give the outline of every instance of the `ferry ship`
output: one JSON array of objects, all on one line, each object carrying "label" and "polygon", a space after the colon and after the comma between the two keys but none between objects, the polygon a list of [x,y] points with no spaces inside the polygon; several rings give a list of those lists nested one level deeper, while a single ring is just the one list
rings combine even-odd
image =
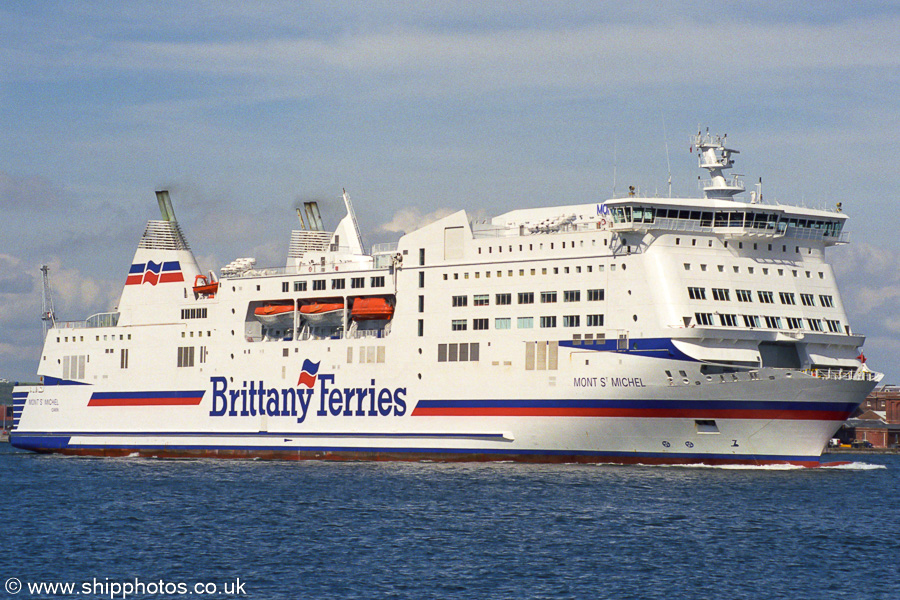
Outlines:
[{"label": "ferry ship", "polygon": [[81,455],[118,456],[682,464],[792,464],[817,467],[826,442],[882,377],[867,367],[861,351],[865,337],[851,329],[825,250],[848,242],[847,217],[840,209],[822,210],[764,202],[759,188],[744,201],[741,176],[726,174],[737,151],[709,132],[692,137],[701,168],[709,172],[701,198],[643,197],[632,189],[627,196],[577,205],[522,209],[475,222],[461,210],[366,253],[349,196],[343,196],[346,213],[333,231],[326,231],[316,203],[307,203],[292,234],[284,267],[258,269],[253,258],[236,259],[217,275],[200,270],[165,191],[156,192],[162,219],[149,221],[130,266],[116,311],[75,322],[50,321],[40,362],[41,385],[15,388],[12,445],[34,451]]}]

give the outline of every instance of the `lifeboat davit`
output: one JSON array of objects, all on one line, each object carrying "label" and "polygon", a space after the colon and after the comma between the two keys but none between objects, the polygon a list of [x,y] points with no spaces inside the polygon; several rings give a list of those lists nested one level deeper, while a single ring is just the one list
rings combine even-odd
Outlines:
[{"label": "lifeboat davit", "polygon": [[300,307],[301,316],[311,324],[317,326],[333,326],[342,324],[344,304],[340,302],[313,302],[309,304],[305,304]]},{"label": "lifeboat davit", "polygon": [[213,298],[219,287],[219,282],[215,280],[211,272],[210,272],[209,276],[201,275],[196,275],[193,287],[194,293],[200,295],[206,295]]},{"label": "lifeboat davit", "polygon": [[389,320],[393,317],[394,307],[387,299],[379,297],[374,297],[370,298],[355,298],[351,313],[351,317],[354,321],[373,320]]},{"label": "lifeboat davit", "polygon": [[260,322],[268,327],[279,328],[292,328],[295,309],[293,303],[270,303],[259,307],[254,310],[254,315]]}]

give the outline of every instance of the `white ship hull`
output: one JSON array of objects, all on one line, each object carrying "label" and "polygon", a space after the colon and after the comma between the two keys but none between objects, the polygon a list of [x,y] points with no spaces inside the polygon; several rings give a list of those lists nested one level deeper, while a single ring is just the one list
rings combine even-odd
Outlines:
[{"label": "white ship hull", "polygon": [[[308,209],[317,230],[294,232],[286,268],[253,270],[254,259],[239,259],[224,269],[215,295],[196,293],[189,285],[201,272],[183,236],[166,193],[159,193],[163,220],[149,222],[134,259],[116,312],[80,322],[51,324],[40,363],[41,387],[16,387],[13,445],[35,451],[107,456],[246,457],[301,459],[756,464],[818,465],[824,445],[881,378],[866,367],[859,351],[865,338],[851,330],[824,250],[846,241],[845,213],[734,201],[740,182],[726,182],[720,171],[730,166],[729,151],[716,140],[697,137],[702,166],[714,174],[704,199],[619,198],[601,203],[513,211],[485,223],[471,223],[462,211],[403,236],[395,247],[364,254],[351,207],[332,235],[319,230],[318,208]],[[329,303],[347,307],[388,306],[384,321],[353,322],[351,310],[341,310],[318,322],[304,314],[304,326],[271,333],[254,314],[264,306],[307,306]]]},{"label": "white ship hull", "polygon": [[[426,385],[400,377],[378,377],[374,389],[369,375],[354,374],[351,369],[320,370],[312,389],[275,377],[248,377],[232,407],[231,387],[220,379],[200,381],[191,389],[113,393],[95,391],[94,386],[48,386],[16,389],[17,410],[22,414],[13,436],[17,447],[74,454],[107,456],[242,457],[408,460],[506,460],[536,462],[695,463],[714,464],[729,463],[818,465],[823,446],[875,384],[869,381],[822,380],[802,373],[775,369],[760,371],[760,377],[707,381],[697,365],[689,366],[690,384],[661,382],[662,367],[685,368],[685,364],[645,357],[625,357],[629,367],[602,364],[622,356],[598,357],[596,367],[558,371],[551,387],[546,372],[524,379],[483,368],[465,376],[449,373]],[[345,398],[346,390],[364,390],[362,407],[355,396]],[[254,390],[265,389],[263,401],[249,394],[251,380]],[[490,379],[490,391],[482,384]]]}]

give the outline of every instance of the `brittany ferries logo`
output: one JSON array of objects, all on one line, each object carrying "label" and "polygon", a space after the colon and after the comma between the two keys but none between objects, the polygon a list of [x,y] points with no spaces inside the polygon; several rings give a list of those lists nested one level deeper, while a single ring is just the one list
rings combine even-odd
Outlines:
[{"label": "brittany ferries logo", "polygon": [[317,375],[320,363],[320,362],[314,363],[308,359],[304,359],[302,369],[297,383],[298,389],[302,384],[308,388],[312,388],[315,387],[317,380]]},{"label": "brittany ferries logo", "polygon": [[158,283],[175,282],[182,282],[184,280],[179,261],[172,261],[156,263],[151,260],[146,263],[136,263],[131,265],[128,276],[126,281],[126,285],[139,285],[145,283],[149,283],[154,286]]},{"label": "brittany ferries logo", "polygon": [[374,417],[401,416],[406,414],[406,388],[378,388],[374,378],[368,387],[335,387],[335,374],[319,373],[320,363],[305,359],[295,388],[268,388],[262,380],[243,382],[240,388],[229,389],[227,377],[211,377],[212,397],[211,417],[229,417],[266,415],[270,417],[296,417],[298,423],[304,422],[310,410],[314,410],[317,417]]}]

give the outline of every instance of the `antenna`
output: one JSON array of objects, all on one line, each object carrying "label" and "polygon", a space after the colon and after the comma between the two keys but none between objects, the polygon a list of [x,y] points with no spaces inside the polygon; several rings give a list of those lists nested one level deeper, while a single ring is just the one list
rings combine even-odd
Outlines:
[{"label": "antenna", "polygon": [[612,197],[615,198],[616,196],[616,188],[617,166],[617,137],[614,137],[614,163],[613,184]]},{"label": "antenna", "polygon": [[42,274],[43,285],[42,306],[41,318],[43,326],[43,335],[45,339],[49,329],[55,327],[55,316],[50,285],[49,270],[49,265],[41,265],[40,270]]},{"label": "antenna", "polygon": [[667,136],[665,122],[663,117],[662,121],[664,137],[664,141],[666,156],[667,165],[668,181],[668,197],[671,198],[672,196],[672,179],[668,145],[667,140]]}]

